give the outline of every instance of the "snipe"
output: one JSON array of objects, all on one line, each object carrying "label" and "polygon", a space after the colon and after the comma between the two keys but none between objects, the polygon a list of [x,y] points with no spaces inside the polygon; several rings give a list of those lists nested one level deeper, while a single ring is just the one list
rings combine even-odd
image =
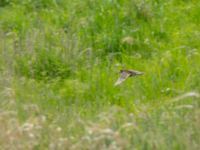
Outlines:
[{"label": "snipe", "polygon": [[122,69],[121,71],[120,69],[120,76],[117,81],[116,81],[114,85],[116,86],[120,84],[125,81],[128,77],[134,77],[132,76],[142,75],[143,73],[144,72],[140,72],[135,70]]}]

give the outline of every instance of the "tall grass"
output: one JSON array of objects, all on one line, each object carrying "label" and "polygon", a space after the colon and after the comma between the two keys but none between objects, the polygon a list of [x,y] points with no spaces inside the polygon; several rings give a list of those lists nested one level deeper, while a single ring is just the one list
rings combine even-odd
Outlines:
[{"label": "tall grass", "polygon": [[[133,0],[105,0],[99,1],[87,0],[66,1],[62,0],[50,1],[41,0],[37,1],[15,0],[0,1],[0,127],[0,149],[113,149],[199,149],[200,138],[199,127],[200,121],[199,102],[200,82],[199,78],[200,72],[200,54],[199,47],[200,32],[199,25],[200,21],[199,12],[200,3],[196,0],[188,1],[171,0],[167,1]],[[118,77],[120,68],[131,68],[145,72],[144,76],[128,79],[121,85],[117,87],[113,86]]]}]

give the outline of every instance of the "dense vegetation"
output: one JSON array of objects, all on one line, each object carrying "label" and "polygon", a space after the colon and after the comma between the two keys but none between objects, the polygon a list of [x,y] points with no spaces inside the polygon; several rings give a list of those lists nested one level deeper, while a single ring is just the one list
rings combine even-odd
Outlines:
[{"label": "dense vegetation", "polygon": [[[117,150],[148,149],[177,149],[200,150],[200,94],[200,40],[200,0],[102,0],[98,1],[90,0],[0,0],[0,128],[0,149],[36,149],[40,150],[47,149],[57,150],[65,149],[82,150],[113,149]],[[145,72],[143,76],[136,78],[130,78],[117,88],[113,86],[119,75],[118,73],[121,68],[130,68]]]}]

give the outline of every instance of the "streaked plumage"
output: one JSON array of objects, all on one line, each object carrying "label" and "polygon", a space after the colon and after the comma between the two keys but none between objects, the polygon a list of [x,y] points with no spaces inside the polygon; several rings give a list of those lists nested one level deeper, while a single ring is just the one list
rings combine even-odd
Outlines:
[{"label": "streaked plumage", "polygon": [[120,76],[117,81],[116,81],[114,85],[116,86],[122,83],[123,82],[129,77],[140,75],[144,74],[143,73],[135,70],[130,70],[122,69],[124,70],[120,70]]}]

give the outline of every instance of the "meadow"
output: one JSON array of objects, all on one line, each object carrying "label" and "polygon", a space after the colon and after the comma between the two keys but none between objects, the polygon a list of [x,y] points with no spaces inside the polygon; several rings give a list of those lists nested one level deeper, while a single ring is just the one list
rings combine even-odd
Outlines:
[{"label": "meadow", "polygon": [[[200,144],[200,25],[200,0],[103,0],[99,1],[87,0],[0,0],[0,149],[7,150],[118,150],[200,150]],[[119,70],[125,68],[143,71],[144,75],[129,79],[119,86],[113,86],[119,75]]]}]

